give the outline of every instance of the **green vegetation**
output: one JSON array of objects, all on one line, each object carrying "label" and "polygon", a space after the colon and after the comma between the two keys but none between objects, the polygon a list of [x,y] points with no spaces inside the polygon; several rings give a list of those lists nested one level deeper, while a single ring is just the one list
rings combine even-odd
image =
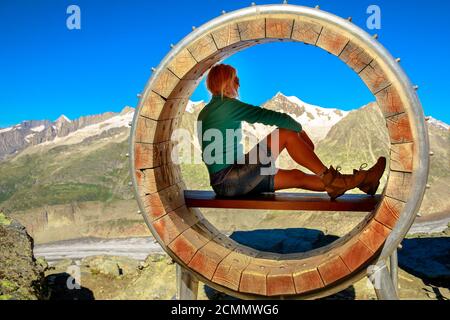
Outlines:
[{"label": "green vegetation", "polygon": [[3,212],[0,212],[0,225],[7,226],[9,226],[11,224],[11,220],[7,218]]}]

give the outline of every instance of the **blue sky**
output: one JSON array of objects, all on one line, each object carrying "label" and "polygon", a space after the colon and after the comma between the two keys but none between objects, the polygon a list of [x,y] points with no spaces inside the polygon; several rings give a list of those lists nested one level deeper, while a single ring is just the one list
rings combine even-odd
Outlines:
[{"label": "blue sky", "polygon": [[[0,0],[0,128],[30,119],[56,119],[61,113],[71,118],[110,111],[119,111],[126,105],[137,106],[136,94],[142,90],[151,74],[151,67],[156,66],[170,50],[170,43],[176,44],[191,31],[191,26],[199,26],[220,14],[222,10],[230,11],[249,6],[251,1],[229,0],[156,1],[142,0],[115,1],[111,0],[39,0]],[[450,29],[450,2],[443,0],[413,1],[401,0],[392,1],[358,0],[352,1],[324,0],[319,2],[322,9],[344,17],[352,16],[354,23],[366,29],[367,7],[371,4],[378,4],[382,11],[382,29],[370,33],[378,33],[380,42],[394,55],[403,58],[401,63],[413,82],[420,85],[419,95],[426,113],[450,124],[450,113],[447,106],[450,100],[450,81],[448,75],[450,68],[450,43],[448,33]],[[250,48],[231,57],[224,62],[236,66],[241,82],[240,98],[245,102],[259,105],[280,91],[287,95],[294,95],[309,103],[348,110],[359,107],[374,99],[360,79],[337,58],[317,48],[297,43],[275,43]],[[74,3],[81,8],[81,30],[68,30],[66,26],[66,8]],[[203,81],[190,99],[207,101],[210,97]],[[291,0],[290,4],[315,6],[319,1]],[[260,0],[257,4],[274,3]]]}]

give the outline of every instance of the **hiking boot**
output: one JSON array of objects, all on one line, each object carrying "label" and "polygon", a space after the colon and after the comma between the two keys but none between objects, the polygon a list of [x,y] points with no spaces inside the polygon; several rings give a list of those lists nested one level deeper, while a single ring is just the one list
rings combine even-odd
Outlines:
[{"label": "hiking boot", "polygon": [[326,191],[332,200],[334,200],[339,197],[343,195],[347,191],[353,189],[361,185],[367,176],[359,171],[353,174],[342,174],[338,171],[341,169],[334,169],[332,165],[323,174],[322,180],[325,186]]},{"label": "hiking boot", "polygon": [[386,166],[386,157],[380,157],[375,165],[371,168],[367,170],[362,170],[364,165],[361,166],[359,170],[353,170],[353,173],[357,175],[363,176],[364,178],[361,184],[358,188],[365,193],[374,196],[380,184],[380,180],[385,170]]}]

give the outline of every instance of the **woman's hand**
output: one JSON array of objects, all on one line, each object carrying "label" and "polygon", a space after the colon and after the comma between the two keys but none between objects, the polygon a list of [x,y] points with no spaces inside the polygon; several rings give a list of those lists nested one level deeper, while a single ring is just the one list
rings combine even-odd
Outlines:
[{"label": "woman's hand", "polygon": [[315,148],[314,143],[312,141],[304,130],[302,130],[299,134],[299,135],[311,148],[313,151]]}]

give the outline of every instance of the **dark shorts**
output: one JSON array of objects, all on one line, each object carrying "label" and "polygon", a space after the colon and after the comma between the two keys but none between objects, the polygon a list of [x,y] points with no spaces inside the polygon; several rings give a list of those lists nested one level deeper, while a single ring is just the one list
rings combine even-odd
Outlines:
[{"label": "dark shorts", "polygon": [[[231,165],[210,176],[211,185],[216,194],[220,196],[227,197],[241,196],[251,194],[256,194],[266,192],[274,192],[274,174],[270,167],[274,168],[274,160],[268,161],[271,157],[270,150],[264,149],[268,157],[262,161],[259,156],[256,156],[252,162],[249,161],[250,157],[250,152],[245,155],[245,163],[239,163]],[[262,147],[257,144],[258,149]],[[259,155],[259,151],[255,154]]]}]

